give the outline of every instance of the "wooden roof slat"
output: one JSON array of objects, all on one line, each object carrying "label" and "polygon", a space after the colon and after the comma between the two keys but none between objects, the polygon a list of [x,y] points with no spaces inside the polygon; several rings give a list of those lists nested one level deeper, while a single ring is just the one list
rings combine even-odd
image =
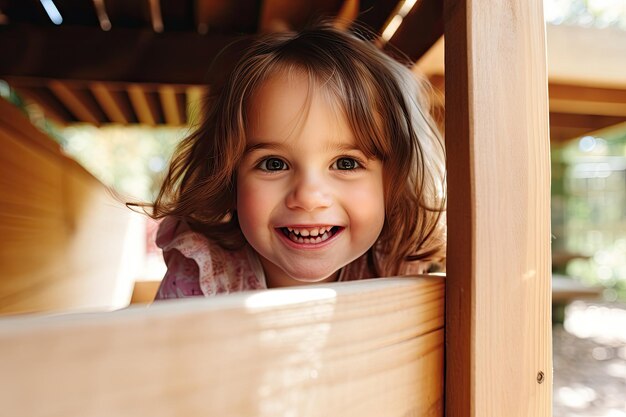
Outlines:
[{"label": "wooden roof slat", "polygon": [[109,89],[105,84],[98,82],[90,83],[90,90],[111,122],[122,124],[128,124],[133,119],[130,115],[130,109],[126,108],[125,103],[119,98],[117,94]]},{"label": "wooden roof slat", "polygon": [[71,26],[51,28],[16,24],[3,27],[0,39],[0,50],[12,59],[0,60],[0,76],[16,76],[74,80],[179,84],[206,84],[207,72],[215,58],[227,45],[234,45],[238,51],[250,44],[249,38],[237,35],[203,35],[185,32],[167,32],[156,34],[150,30],[139,31],[117,27],[111,16],[114,30],[106,32],[97,27],[92,28]]},{"label": "wooden roof slat", "polygon": [[550,125],[553,127],[582,129],[589,131],[597,130],[621,123],[626,122],[626,117],[607,116],[584,114],[577,114],[550,112]]},{"label": "wooden roof slat", "polygon": [[358,23],[373,31],[382,31],[382,28],[392,13],[397,7],[397,2],[391,1],[374,1],[376,2],[362,1],[360,7],[360,12],[358,18]]},{"label": "wooden roof slat", "polygon": [[[263,0],[259,16],[259,31],[264,32],[274,32],[301,28],[312,22],[317,18],[323,16],[336,16],[340,11],[341,7],[345,2],[338,0],[299,1],[285,0]],[[349,3],[345,13],[353,13],[350,9],[354,6]]]},{"label": "wooden roof slat", "polygon": [[197,0],[196,5],[196,26],[199,33],[205,34],[209,31],[209,27],[215,22],[224,19],[228,16],[231,3],[229,0]]},{"label": "wooden roof slat", "polygon": [[198,33],[205,34],[209,32],[216,33],[236,33],[253,34],[257,32],[259,10],[261,1],[253,0],[240,0],[236,1],[228,0],[197,0],[195,13],[196,17],[196,25]]},{"label": "wooden roof slat", "polygon": [[106,2],[108,14],[113,28],[151,28],[150,6],[148,2],[144,0],[140,1],[112,1],[108,0]]},{"label": "wooden roof slat", "polygon": [[164,26],[163,19],[161,11],[160,0],[148,0],[150,9],[150,18],[153,30],[157,33],[162,33],[164,30]]},{"label": "wooden roof slat", "polygon": [[105,31],[109,31],[111,29],[112,25],[107,12],[105,5],[104,0],[93,0],[93,4],[95,12],[99,22],[100,28]]},{"label": "wooden roof slat", "polygon": [[334,23],[335,27],[342,29],[346,29],[350,27],[356,19],[358,17],[360,5],[360,0],[344,0],[343,4],[339,12],[335,18]]},{"label": "wooden roof slat", "polygon": [[[385,48],[394,55],[394,48],[397,48],[409,57],[414,62],[427,52],[443,34],[443,1],[418,1],[407,15],[403,19],[402,23],[387,44]],[[401,2],[397,5],[401,7],[404,2]]]},{"label": "wooden roof slat", "polygon": [[11,88],[15,89],[20,96],[28,101],[36,104],[41,107],[46,117],[62,125],[66,124],[72,120],[72,115],[52,97],[51,98],[49,93],[48,95],[44,94],[41,88],[20,86],[17,87],[12,84]]},{"label": "wooden roof slat", "polygon": [[170,125],[178,126],[183,124],[183,118],[181,115],[181,110],[178,105],[176,94],[176,90],[172,86],[164,85],[159,88],[159,95],[164,114],[165,122]]},{"label": "wooden roof slat", "polygon": [[551,143],[555,144],[557,143],[566,142],[575,138],[583,136],[588,134],[590,130],[577,128],[556,127],[550,126],[550,139]]},{"label": "wooden roof slat", "polygon": [[94,107],[80,91],[71,88],[63,82],[56,80],[51,80],[48,87],[79,121],[90,123],[98,126],[101,124],[101,120],[99,116],[100,111]]},{"label": "wooden roof slat", "polygon": [[203,104],[205,100],[208,93],[207,88],[198,86],[187,87],[186,94],[187,99],[186,106],[186,110],[187,120],[188,124],[193,125],[199,123]]},{"label": "wooden roof slat", "polygon": [[152,101],[148,95],[143,89],[141,85],[133,84],[128,87],[129,97],[137,116],[139,123],[155,126],[158,121],[158,117],[156,109],[156,104]]},{"label": "wooden roof slat", "polygon": [[558,83],[549,83],[549,91],[550,97],[562,100],[598,102],[617,104],[626,104],[626,89],[614,88],[604,88]]},{"label": "wooden roof slat", "polygon": [[620,104],[598,102],[594,102],[578,100],[561,100],[553,98],[550,98],[550,110],[554,112],[568,113],[586,115],[612,116],[621,117],[626,117],[626,103]]}]

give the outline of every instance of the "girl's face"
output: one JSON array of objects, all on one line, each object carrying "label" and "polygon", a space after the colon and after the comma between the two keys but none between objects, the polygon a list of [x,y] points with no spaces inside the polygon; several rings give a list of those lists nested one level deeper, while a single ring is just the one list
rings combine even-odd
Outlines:
[{"label": "girl's face", "polygon": [[356,142],[343,114],[335,111],[323,94],[308,90],[308,79],[304,76],[274,76],[262,84],[249,103],[249,119],[246,126],[247,148],[237,173],[237,212],[241,229],[247,240],[259,255],[269,287],[277,287],[335,280],[340,269],[366,252],[377,240],[384,224],[384,206],[382,165],[380,161],[368,159],[356,146]]}]

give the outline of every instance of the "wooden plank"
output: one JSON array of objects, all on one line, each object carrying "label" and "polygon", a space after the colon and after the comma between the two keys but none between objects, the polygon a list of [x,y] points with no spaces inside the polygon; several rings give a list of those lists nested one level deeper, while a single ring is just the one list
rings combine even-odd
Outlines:
[{"label": "wooden plank", "polygon": [[161,85],[158,91],[166,123],[170,125],[178,126],[184,123],[181,114],[181,110],[178,106],[178,102],[176,96],[176,91],[174,87],[169,85]]},{"label": "wooden plank", "polygon": [[446,141],[448,160],[448,250],[446,308],[447,363],[446,368],[446,416],[483,416],[536,417],[550,416],[552,390],[550,276],[550,171],[548,129],[548,107],[544,24],[541,0],[496,3],[485,0],[450,1],[446,3],[445,17],[446,101]]},{"label": "wooden plank", "polygon": [[550,126],[550,137],[551,143],[556,143],[565,142],[589,134],[589,129],[574,128],[560,127],[556,127]]},{"label": "wooden plank", "polygon": [[560,128],[574,128],[583,129],[588,131],[592,131],[604,128],[626,122],[626,116],[622,117],[608,116],[600,116],[584,114],[573,114],[550,112],[550,123],[551,127]]},{"label": "wooden plank", "polygon": [[130,302],[132,304],[149,304],[153,302],[157,293],[159,287],[161,283],[160,281],[148,280],[140,280],[135,282],[133,291],[132,296]]},{"label": "wooden plank", "polygon": [[326,16],[336,16],[339,12],[344,2],[340,0],[318,0],[314,2],[310,0],[297,2],[289,0],[263,0],[259,15],[259,32],[276,32],[301,29],[311,23],[314,19]]},{"label": "wooden plank", "polygon": [[186,103],[186,115],[187,123],[192,126],[197,125],[201,120],[201,115],[202,107],[208,93],[208,90],[204,87],[196,86],[188,87],[186,91],[187,100]]},{"label": "wooden plank", "polygon": [[[246,36],[218,34],[208,35],[177,31],[171,31],[157,34],[150,30],[134,30],[122,27],[106,32],[97,27],[62,26],[53,28],[22,24],[12,24],[3,27],[0,36],[0,50],[12,59],[0,60],[0,76],[22,76],[69,80],[186,84],[205,84],[207,71],[216,56],[227,46],[236,42],[238,49],[243,49],[251,42]],[[111,21],[116,22],[111,13]]]},{"label": "wooden plank", "polygon": [[612,88],[604,88],[576,85],[570,85],[559,83],[549,83],[550,110],[554,112],[584,114],[589,114],[611,116],[619,116],[626,117],[626,89]]},{"label": "wooden plank", "polygon": [[626,31],[615,28],[592,28],[575,25],[547,25],[548,55],[548,65],[550,72],[550,81],[569,84],[626,89],[626,78],[623,73],[626,66]]},{"label": "wooden plank", "polygon": [[626,104],[626,89],[593,87],[581,85],[573,85],[558,83],[549,83],[549,95],[551,99],[570,101],[580,101],[596,103],[619,104],[621,105]]},{"label": "wooden plank", "polygon": [[93,5],[99,22],[100,28],[104,31],[108,31],[112,28],[111,22],[108,15],[106,11],[106,7],[104,1],[105,0],[93,0]]},{"label": "wooden plank", "polygon": [[53,121],[62,125],[65,125],[69,122],[74,120],[74,118],[64,106],[60,103],[56,97],[42,88],[33,88],[10,85],[16,90],[18,94],[28,102],[32,102],[39,106],[40,106],[46,117]]},{"label": "wooden plank", "polygon": [[301,6],[296,2],[288,0],[263,0],[261,8],[261,12],[259,16],[259,32],[276,32],[292,30],[296,21],[302,21],[302,16]]},{"label": "wooden plank", "polygon": [[149,4],[150,12],[150,19],[153,30],[157,33],[162,33],[164,30],[164,26],[163,19],[161,11],[160,0],[148,0]]},{"label": "wooden plank", "polygon": [[111,122],[125,125],[129,123],[131,119],[129,112],[122,100],[103,83],[95,82],[90,84],[90,89],[96,99]]},{"label": "wooden plank", "polygon": [[158,123],[158,118],[156,108],[156,104],[149,98],[147,93],[143,89],[141,85],[137,84],[132,84],[128,86],[128,94],[138,119],[139,123],[154,126]]},{"label": "wooden plank", "polygon": [[59,145],[31,124],[22,112],[4,100],[0,101],[0,174],[0,233],[4,237],[0,242],[0,315],[42,311],[66,311],[74,309],[109,309],[126,305],[131,295],[134,272],[131,268],[137,264],[145,237],[137,227],[130,229],[131,219],[136,224],[137,216],[111,197],[111,192],[76,162],[63,154]]},{"label": "wooden plank", "polygon": [[344,0],[340,10],[337,15],[334,19],[334,23],[335,27],[342,29],[346,29],[350,28],[358,16],[359,12],[359,8],[360,0]]},{"label": "wooden plank", "polygon": [[63,82],[56,80],[51,80],[49,84],[50,89],[78,120],[78,121],[90,123],[96,125],[100,125],[101,119],[99,112],[84,96],[81,92],[75,89],[71,88]]},{"label": "wooden plank", "polygon": [[583,115],[593,115],[613,117],[626,117],[626,103],[621,104],[606,102],[575,100],[564,100],[550,97],[550,111],[554,112],[578,114]]},{"label": "wooden plank", "polygon": [[[405,54],[414,62],[427,52],[443,34],[443,2],[439,1],[418,1],[403,19],[399,27],[386,46],[387,51],[394,54],[393,48],[397,48]],[[396,12],[401,8],[405,2],[399,2]]]},{"label": "wooden plank", "polygon": [[443,416],[443,364],[444,280],[440,277],[416,278],[405,277],[242,293],[224,296],[155,303],[148,309],[140,307],[104,314],[14,318],[0,321],[0,375],[4,375],[0,397],[4,412],[14,417],[83,416],[255,416],[353,416],[366,417]]},{"label": "wooden plank", "polygon": [[231,0],[198,0],[194,2],[195,4],[195,10],[196,26],[199,34],[206,34],[210,31],[214,33],[246,33],[251,34],[256,32],[260,7],[262,2],[254,0],[239,0],[235,2]]}]

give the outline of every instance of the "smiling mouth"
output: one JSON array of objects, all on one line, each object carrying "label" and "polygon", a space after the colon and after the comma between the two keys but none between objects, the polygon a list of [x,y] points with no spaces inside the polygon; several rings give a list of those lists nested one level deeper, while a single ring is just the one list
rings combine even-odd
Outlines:
[{"label": "smiling mouth", "polygon": [[337,226],[321,226],[323,227],[303,228],[281,227],[280,230],[288,239],[296,243],[303,244],[319,244],[333,237],[342,227]]}]

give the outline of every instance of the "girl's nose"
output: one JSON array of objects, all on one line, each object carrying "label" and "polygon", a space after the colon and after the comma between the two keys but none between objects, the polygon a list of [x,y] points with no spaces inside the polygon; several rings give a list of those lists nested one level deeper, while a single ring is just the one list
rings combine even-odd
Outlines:
[{"label": "girl's nose", "polygon": [[304,175],[299,178],[294,179],[294,183],[286,198],[286,204],[289,209],[298,209],[310,212],[317,209],[330,207],[333,201],[331,191],[329,185],[321,178],[311,175]]}]

